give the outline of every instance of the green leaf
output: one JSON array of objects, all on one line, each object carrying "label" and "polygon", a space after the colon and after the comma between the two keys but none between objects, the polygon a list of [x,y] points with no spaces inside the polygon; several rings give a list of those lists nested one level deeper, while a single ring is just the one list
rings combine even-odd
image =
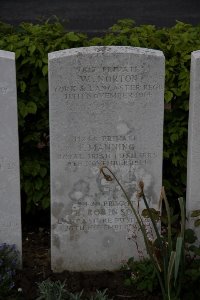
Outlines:
[{"label": "green leaf", "polygon": [[181,214],[181,230],[180,235],[182,239],[184,239],[185,229],[185,218],[186,220],[185,211],[185,206],[184,202],[183,197],[179,197],[178,200],[180,208]]},{"label": "green leaf", "polygon": [[75,42],[80,40],[79,36],[73,32],[70,32],[66,34],[67,37],[69,41],[71,41]]},{"label": "green leaf", "polygon": [[40,190],[42,188],[43,184],[43,182],[41,178],[39,177],[37,177],[34,183],[35,187],[36,190]]},{"label": "green leaf", "polygon": [[47,80],[43,78],[41,78],[39,82],[39,87],[42,93],[45,94],[47,90],[48,87]]},{"label": "green leaf", "polygon": [[129,288],[132,284],[132,280],[130,278],[126,278],[128,279],[125,279],[124,284],[125,286],[129,286]]},{"label": "green leaf", "polygon": [[166,91],[165,94],[165,100],[168,104],[172,99],[173,97],[173,93],[170,91]]},{"label": "green leaf", "polygon": [[150,212],[152,216],[155,221],[158,221],[160,218],[160,212],[155,210],[154,208],[150,208],[148,209],[143,209],[142,214],[143,217],[146,218],[150,218]]},{"label": "green leaf", "polygon": [[178,133],[174,133],[170,135],[170,139],[172,143],[173,143],[179,139],[179,137]]},{"label": "green leaf", "polygon": [[26,175],[31,175],[35,177],[37,174],[38,176],[38,174],[40,170],[40,165],[38,161],[26,161],[23,166],[23,170]]},{"label": "green leaf", "polygon": [[15,52],[15,58],[18,59],[20,57],[21,53],[21,49],[17,49]]},{"label": "green leaf", "polygon": [[22,93],[24,93],[26,89],[26,83],[24,81],[20,81],[20,88]]},{"label": "green leaf", "polygon": [[26,182],[25,180],[24,187],[25,191],[27,194],[31,193],[33,189],[33,185],[32,182],[27,180]]},{"label": "green leaf", "polygon": [[[172,160],[173,165],[177,166],[178,161],[178,157],[174,156],[173,155]],[[175,188],[175,187],[174,186],[174,188]]]},{"label": "green leaf", "polygon": [[49,207],[50,205],[50,201],[49,197],[43,197],[42,202],[42,207],[45,209]]},{"label": "green leaf", "polygon": [[194,231],[194,230],[188,228],[188,229],[185,230],[185,242],[188,243],[193,244],[197,239],[196,235]]},{"label": "green leaf", "polygon": [[194,210],[193,212],[192,210],[191,217],[196,217],[200,216],[200,210]]},{"label": "green leaf", "polygon": [[175,264],[174,275],[174,284],[175,284],[177,279],[179,268],[180,263],[181,259],[182,251],[183,242],[183,238],[181,237],[177,237],[176,246]]},{"label": "green leaf", "polygon": [[21,62],[21,66],[28,63],[29,61],[30,63],[30,57],[26,57],[28,58],[24,58]]},{"label": "green leaf", "polygon": [[174,251],[172,251],[170,257],[168,268],[167,273],[167,279],[168,291],[170,291],[170,284],[172,273],[172,272],[174,265],[176,254],[176,252]]},{"label": "green leaf", "polygon": [[40,57],[39,59],[37,58],[35,59],[34,60],[35,66],[33,67],[36,67],[40,69],[42,68],[43,64],[42,60]]},{"label": "green leaf", "polygon": [[37,106],[34,102],[30,101],[30,103],[29,101],[26,107],[27,108],[27,112],[31,114],[35,114],[37,111]]},{"label": "green leaf", "polygon": [[173,224],[177,222],[179,218],[179,215],[178,214],[176,215],[171,216],[171,224]]},{"label": "green leaf", "polygon": [[20,115],[24,118],[26,117],[28,113],[26,105],[22,102],[19,102],[18,107]]},{"label": "green leaf", "polygon": [[30,49],[28,49],[31,55],[35,52],[36,48],[37,47],[33,44],[28,48]]},{"label": "green leaf", "polygon": [[47,66],[48,62],[48,57],[46,55],[44,58],[43,56],[42,62],[43,60],[43,64],[44,62]]},{"label": "green leaf", "polygon": [[198,220],[195,220],[194,225],[195,227],[199,227],[200,225],[200,219],[196,219]]},{"label": "green leaf", "polygon": [[40,170],[40,175],[43,179],[45,177],[47,173],[47,169],[43,167],[41,167]]},{"label": "green leaf", "polygon": [[48,74],[48,65],[45,65],[44,67],[43,65],[42,72],[44,76]]}]

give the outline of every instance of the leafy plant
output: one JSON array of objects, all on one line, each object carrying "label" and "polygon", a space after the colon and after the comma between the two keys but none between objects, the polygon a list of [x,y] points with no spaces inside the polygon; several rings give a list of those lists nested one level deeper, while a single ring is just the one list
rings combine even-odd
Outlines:
[{"label": "leafy plant", "polygon": [[[181,226],[180,231],[176,239],[175,244],[172,238],[171,223],[171,217],[169,205],[165,193],[163,188],[162,190],[162,199],[164,202],[167,214],[168,222],[167,233],[165,237],[159,232],[157,224],[154,216],[151,209],[148,204],[146,198],[144,194],[144,184],[141,180],[138,184],[140,190],[138,193],[138,198],[142,198],[146,207],[147,212],[155,232],[155,240],[153,241],[149,238],[148,233],[146,229],[142,218],[140,214],[134,207],[131,201],[123,187],[117,178],[111,170],[106,166],[101,166],[100,171],[104,177],[107,181],[111,181],[115,179],[122,190],[129,205],[135,217],[143,236],[145,244],[146,250],[153,264],[155,272],[158,278],[163,297],[163,300],[176,300],[180,299],[180,295],[183,271],[184,267],[184,243],[185,221],[185,213],[183,199],[179,197],[179,202],[181,213]],[[104,172],[104,169],[108,170],[112,177]]]},{"label": "leafy plant", "polygon": [[103,290],[105,291],[101,291],[97,290],[95,295],[90,297],[88,300],[112,300],[110,297],[109,299],[107,294],[106,296],[107,289]]},{"label": "leafy plant", "polygon": [[200,259],[196,259],[192,260],[187,260],[186,265],[187,263],[186,268],[184,274],[183,285],[182,283],[181,299],[186,300],[190,299],[191,300],[199,299],[200,297],[200,292],[198,288],[197,287],[199,283],[200,279]]},{"label": "leafy plant", "polygon": [[[180,294],[180,298],[184,300],[191,299],[191,300],[200,298],[200,291],[194,287],[196,287],[200,279],[200,249],[199,242],[197,242],[197,237],[193,229],[187,228],[185,231],[185,235],[184,252],[185,266],[184,271],[182,277],[182,282]],[[144,259],[139,261],[135,261],[134,258],[130,258],[124,265],[122,269],[127,271],[127,277],[125,281],[125,285],[132,287],[137,290],[141,291],[145,294],[150,293],[156,293],[159,283],[157,277],[155,273],[154,268],[152,261],[148,259]],[[171,224],[175,226],[172,229],[172,239],[174,235],[176,239],[177,231],[175,227],[178,220],[177,215],[173,215],[171,210]],[[167,224],[166,218],[164,214],[161,218],[163,224],[164,220],[164,226],[163,231]],[[190,215],[195,218],[199,216],[199,211],[195,211]]]},{"label": "leafy plant", "polygon": [[8,295],[15,285],[14,280],[16,269],[19,265],[19,254],[17,250],[15,245],[10,245],[5,243],[1,243],[3,244],[0,244],[0,297],[4,297]]},{"label": "leafy plant", "polygon": [[65,283],[66,282],[62,283],[59,281],[53,282],[48,279],[46,281],[42,281],[44,282],[38,284],[40,294],[42,294],[36,299],[39,300],[53,300],[57,299],[60,300],[64,299],[68,299],[68,294],[64,287],[65,287]]},{"label": "leafy plant", "polygon": [[[85,297],[83,299],[83,290],[79,293],[72,293],[66,290],[65,287],[65,283],[66,282],[62,283],[59,281],[53,282],[48,279],[38,284],[40,296],[36,299],[39,300],[79,300],[86,299]],[[107,290],[102,291],[102,292],[97,290],[95,295],[88,298],[87,299],[90,300],[111,300],[113,299],[109,299],[106,293]]]},{"label": "leafy plant", "polygon": [[135,289],[139,291],[143,291],[145,294],[154,292],[154,291],[158,289],[159,284],[155,271],[154,266],[150,259],[144,259],[136,262],[132,256],[123,267],[123,270],[128,270],[129,277],[128,275],[125,281],[125,286],[131,286]]},{"label": "leafy plant", "polygon": [[185,232],[185,269],[181,294],[181,299],[185,300],[190,299],[192,299],[191,300],[200,298],[200,293],[199,289],[196,288],[199,283],[200,277],[200,244],[196,235],[196,230],[198,226],[198,222],[200,214],[199,210],[194,210],[196,211],[192,211],[190,218],[191,218],[190,222],[194,222],[194,226],[191,226],[195,229],[187,228]]},{"label": "leafy plant", "polygon": [[16,52],[16,58],[18,101],[19,128],[21,167],[22,207],[26,212],[34,213],[39,210],[45,210],[49,208],[50,201],[49,158],[48,87],[48,60],[47,53],[74,47],[106,45],[117,45],[152,48],[163,51],[166,59],[165,98],[164,143],[164,159],[163,168],[164,184],[169,198],[174,199],[184,194],[186,186],[187,131],[189,94],[190,60],[191,51],[200,50],[200,25],[194,26],[180,22],[170,28],[157,28],[152,25],[144,25],[136,26],[133,20],[120,20],[108,30],[105,36],[88,39],[85,35],[67,31],[57,19],[38,24],[23,23],[16,27],[0,22],[0,49]]}]

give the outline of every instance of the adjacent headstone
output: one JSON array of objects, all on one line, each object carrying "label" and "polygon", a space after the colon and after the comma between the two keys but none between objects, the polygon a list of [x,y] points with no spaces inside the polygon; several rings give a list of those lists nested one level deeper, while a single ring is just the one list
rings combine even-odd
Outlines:
[{"label": "adjacent headstone", "polygon": [[[189,112],[188,135],[188,147],[187,170],[187,187],[186,208],[188,220],[188,227],[195,229],[200,239],[200,232],[194,224],[200,217],[200,194],[199,190],[200,180],[200,127],[200,51],[194,51],[191,55],[191,62],[190,85],[190,91]],[[199,210],[199,216],[197,213],[195,218],[190,216],[194,210]]]},{"label": "adjacent headstone", "polygon": [[0,243],[15,244],[21,255],[22,248],[21,233],[21,213],[20,194],[19,159],[18,134],[17,100],[16,85],[15,53],[4,51],[0,51],[0,126]]},{"label": "adjacent headstone", "polygon": [[[79,271],[115,270],[120,268],[122,262],[133,256],[137,258],[141,255],[143,240],[131,210],[120,188],[115,180],[107,183],[99,171],[99,167],[103,164],[111,168],[123,185],[135,207],[143,207],[142,200],[138,200],[137,194],[138,182],[143,179],[144,189],[150,205],[157,208],[161,189],[162,169],[163,123],[164,99],[164,57],[162,52],[156,50],[128,47],[88,47],[55,52],[49,54],[49,79],[50,113],[51,179],[51,200],[52,220],[51,255],[52,269],[58,273],[64,270]],[[131,235],[135,241],[129,240],[129,235]]]}]

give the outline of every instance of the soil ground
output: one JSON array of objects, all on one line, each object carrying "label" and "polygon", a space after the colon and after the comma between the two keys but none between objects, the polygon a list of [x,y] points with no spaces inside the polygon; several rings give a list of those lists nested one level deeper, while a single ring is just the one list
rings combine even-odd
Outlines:
[{"label": "soil ground", "polygon": [[85,297],[94,293],[97,289],[102,290],[107,289],[107,295],[115,300],[124,300],[134,299],[143,300],[157,300],[161,299],[159,296],[151,295],[146,296],[131,289],[124,286],[124,280],[126,275],[125,271],[111,272],[85,272],[77,273],[65,271],[65,272],[57,274],[52,272],[50,266],[50,234],[48,229],[40,228],[31,232],[30,230],[23,232],[23,269],[17,272],[16,281],[16,292],[19,288],[22,292],[17,292],[17,296],[5,299],[23,299],[27,300],[36,299],[38,296],[38,288],[37,284],[48,278],[54,281],[58,280],[66,282],[66,289],[72,292],[79,292],[83,290]]}]

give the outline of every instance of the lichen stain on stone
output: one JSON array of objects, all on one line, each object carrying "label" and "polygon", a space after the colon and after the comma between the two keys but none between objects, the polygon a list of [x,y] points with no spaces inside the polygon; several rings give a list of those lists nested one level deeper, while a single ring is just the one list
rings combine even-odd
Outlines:
[{"label": "lichen stain on stone", "polygon": [[79,180],[79,181],[75,183],[73,187],[71,192],[69,194],[70,199],[73,200],[78,201],[84,199],[84,198],[89,192],[89,183],[83,180]]},{"label": "lichen stain on stone", "polygon": [[112,247],[114,243],[114,238],[110,236],[105,236],[102,241],[102,243],[103,247],[108,248]]},{"label": "lichen stain on stone", "polygon": [[53,185],[54,185],[54,188],[58,196],[59,195],[61,196],[65,194],[65,184],[63,180],[63,177],[59,176],[58,177],[56,181],[55,181]]},{"label": "lichen stain on stone", "polygon": [[56,248],[60,249],[60,241],[59,236],[54,234],[53,237],[53,244]]},{"label": "lichen stain on stone", "polygon": [[125,135],[129,133],[130,129],[127,123],[123,121],[120,121],[117,126],[117,130],[119,134],[124,135]]},{"label": "lichen stain on stone", "polygon": [[54,230],[57,228],[57,224],[52,224],[51,229]]},{"label": "lichen stain on stone", "polygon": [[64,207],[64,204],[60,202],[61,203],[54,202],[52,206],[52,214],[55,218],[59,219],[61,213]]},{"label": "lichen stain on stone", "polygon": [[62,257],[58,257],[60,258],[56,259],[56,269],[63,269],[63,266],[62,268],[63,264],[64,261]]}]

